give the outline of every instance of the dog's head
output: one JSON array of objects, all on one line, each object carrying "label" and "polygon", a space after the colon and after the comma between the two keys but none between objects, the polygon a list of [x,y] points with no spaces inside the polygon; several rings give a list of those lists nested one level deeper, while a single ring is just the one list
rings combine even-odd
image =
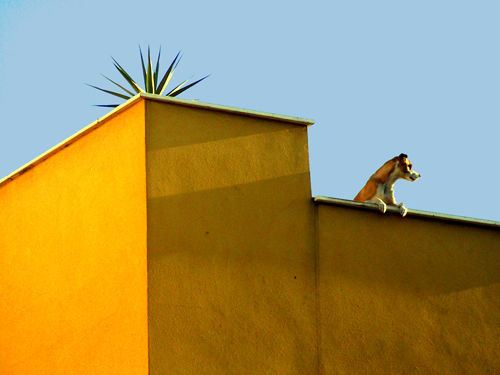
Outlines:
[{"label": "dog's head", "polygon": [[412,163],[408,160],[408,156],[407,155],[402,153],[397,157],[395,158],[397,162],[397,167],[399,170],[400,174],[400,178],[402,178],[411,181],[415,181],[421,177],[421,175],[417,172],[413,170],[412,169]]}]

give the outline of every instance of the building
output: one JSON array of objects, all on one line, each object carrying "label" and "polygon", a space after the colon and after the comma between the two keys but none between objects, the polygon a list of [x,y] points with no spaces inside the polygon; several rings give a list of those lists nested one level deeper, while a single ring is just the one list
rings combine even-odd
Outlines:
[{"label": "building", "polygon": [[380,215],[371,205],[329,198],[311,199],[307,136],[308,120],[142,94],[135,97],[0,182],[0,268],[0,374],[122,374],[492,374],[499,371],[500,223],[410,210],[406,219],[393,214]]}]

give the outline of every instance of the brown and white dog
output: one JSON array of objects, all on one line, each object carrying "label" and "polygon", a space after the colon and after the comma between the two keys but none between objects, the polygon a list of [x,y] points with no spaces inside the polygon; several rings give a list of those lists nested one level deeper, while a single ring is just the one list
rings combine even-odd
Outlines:
[{"label": "brown and white dog", "polygon": [[421,175],[412,169],[412,164],[407,158],[407,154],[401,154],[388,161],[373,174],[363,188],[354,199],[354,201],[376,203],[379,209],[382,213],[386,213],[387,205],[396,206],[400,208],[400,212],[402,217],[406,216],[407,210],[403,203],[398,204],[395,199],[394,192],[394,184],[399,179],[405,179],[411,181],[416,181]]}]

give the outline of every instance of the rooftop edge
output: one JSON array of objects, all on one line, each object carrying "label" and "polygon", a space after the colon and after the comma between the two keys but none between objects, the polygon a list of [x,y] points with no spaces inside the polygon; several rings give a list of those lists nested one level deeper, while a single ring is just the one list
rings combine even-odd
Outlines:
[{"label": "rooftop edge", "polygon": [[33,159],[6,176],[0,179],[0,188],[11,181],[25,173],[61,150],[69,146],[73,143],[87,134],[98,128],[107,121],[120,113],[140,100],[140,95],[138,94],[107,113],[93,122],[83,128],[51,148],[37,157]]},{"label": "rooftop edge", "polygon": [[112,110],[74,134],[12,172],[6,176],[0,179],[0,188],[50,157],[61,150],[67,147],[77,140],[104,124],[106,120],[110,119],[134,104],[142,98],[144,99],[157,101],[186,106],[201,108],[210,110],[227,112],[237,114],[292,123],[305,126],[309,126],[313,124],[313,120],[294,117],[231,107],[200,102],[194,100],[190,100],[168,97],[141,92]]},{"label": "rooftop edge", "polygon": [[264,112],[252,110],[207,103],[196,101],[198,100],[189,100],[163,96],[146,93],[137,94],[146,99],[180,105],[199,108],[216,111],[226,112],[254,117],[262,118],[293,123],[299,125],[310,126],[314,124],[314,120],[296,117]]},{"label": "rooftop edge", "polygon": [[[500,229],[500,222],[490,220],[471,218],[460,216],[445,214],[431,212],[412,209],[408,209],[407,217],[417,217],[448,222],[455,222],[459,223],[490,227]],[[378,211],[378,207],[375,203],[359,202],[350,200],[335,198],[321,196],[313,197],[313,202],[316,204],[322,204],[347,207],[367,210]],[[387,206],[387,212],[399,215],[399,208],[392,206]]]}]

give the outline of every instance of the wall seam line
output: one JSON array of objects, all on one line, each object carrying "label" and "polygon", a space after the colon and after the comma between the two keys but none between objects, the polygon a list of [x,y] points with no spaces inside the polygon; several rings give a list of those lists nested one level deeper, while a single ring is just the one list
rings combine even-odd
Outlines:
[{"label": "wall seam line", "polygon": [[321,323],[320,308],[319,278],[320,267],[319,260],[319,216],[318,211],[319,209],[317,204],[313,202],[314,217],[313,222],[314,220],[314,256],[315,290],[315,319],[316,333],[315,331],[316,339],[316,362],[317,374],[321,375],[321,334],[320,323]]},{"label": "wall seam line", "polygon": [[148,144],[147,140],[148,124],[148,101],[143,98],[144,102],[144,116],[143,120],[144,124],[144,150],[145,154],[144,156],[145,168],[146,198],[145,196],[146,212],[146,281],[146,310],[147,314],[146,318],[147,332],[147,374],[149,375],[151,372],[150,345],[150,293],[149,270],[150,270],[149,263],[149,211],[148,188]]}]

